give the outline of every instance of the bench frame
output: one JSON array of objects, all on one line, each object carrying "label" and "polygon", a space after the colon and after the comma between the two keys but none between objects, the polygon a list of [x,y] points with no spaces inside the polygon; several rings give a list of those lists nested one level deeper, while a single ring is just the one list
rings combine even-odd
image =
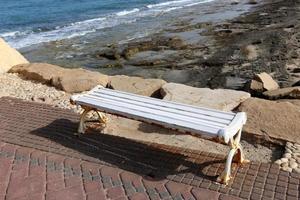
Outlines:
[{"label": "bench frame", "polygon": [[[236,134],[232,138],[218,137],[219,138],[212,140],[216,142],[224,144],[229,145],[230,149],[229,153],[228,153],[225,165],[225,169],[217,179],[217,182],[227,185],[232,177],[231,174],[231,170],[232,162],[235,162],[239,164],[244,164],[249,162],[249,160],[246,160],[244,157],[243,149],[240,142],[241,138],[242,128],[240,128]],[[83,135],[87,129],[86,124],[88,122],[96,122],[100,123],[102,127],[105,127],[109,119],[105,116],[104,111],[99,111],[95,108],[89,107],[85,105],[81,105],[82,109],[83,107],[83,112],[81,113],[79,125],[78,129],[78,133],[75,133],[75,135]],[[94,112],[97,113],[98,120],[91,120],[87,117],[90,112]],[[76,101],[77,98],[81,96],[80,94],[78,95],[73,95],[70,100],[70,101],[74,106],[75,104],[80,105]],[[134,117],[130,119],[138,120],[134,118]],[[220,136],[224,135],[221,132]],[[129,118],[130,117],[122,116],[123,117]],[[99,86],[95,87],[99,89]],[[115,113],[111,113],[109,114],[113,114]],[[164,127],[167,128],[169,127]],[[179,131],[181,130],[176,130]]]}]

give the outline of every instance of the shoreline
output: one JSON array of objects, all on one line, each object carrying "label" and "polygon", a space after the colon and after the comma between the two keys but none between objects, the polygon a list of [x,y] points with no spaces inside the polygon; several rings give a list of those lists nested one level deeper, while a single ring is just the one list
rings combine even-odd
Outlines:
[{"label": "shoreline", "polygon": [[[88,44],[84,44],[81,38],[75,38],[71,40],[64,40],[45,44],[40,47],[32,47],[25,49],[21,49],[21,53],[27,57],[32,62],[45,62],[69,68],[78,67],[83,67],[87,69],[98,71],[105,74],[112,75],[121,75],[138,76],[148,78],[159,78],[171,82],[183,83],[194,86],[208,86],[205,82],[197,83],[196,79],[203,79],[199,72],[206,74],[204,76],[213,76],[200,69],[203,66],[197,66],[199,61],[199,57],[205,54],[211,54],[211,52],[206,52],[209,47],[205,44],[207,40],[209,44],[215,46],[213,36],[206,36],[203,33],[217,25],[225,19],[231,19],[238,16],[242,13],[247,12],[252,5],[245,3],[248,1],[242,1],[238,4],[232,5],[232,1],[227,1],[223,2],[215,2],[212,4],[204,4],[193,9],[179,10],[180,13],[170,13],[166,16],[162,16],[161,27],[164,23],[164,27],[156,33],[124,43],[119,44],[120,40],[116,40],[116,42],[100,42],[104,39],[100,36],[91,39],[92,43]],[[131,51],[130,47],[135,45],[141,46],[142,50],[134,53],[132,59],[122,55],[116,54],[127,54],[123,51]],[[119,34],[111,30],[110,35]],[[105,41],[109,41],[112,39],[105,37]],[[176,41],[164,42],[167,40],[174,40]],[[124,26],[121,30],[125,30],[126,26]],[[146,56],[148,59],[140,59]],[[154,60],[150,58],[155,56]],[[143,24],[138,25],[143,27]],[[169,74],[170,70],[173,73]]]},{"label": "shoreline", "polygon": [[[169,82],[175,82],[197,87],[223,88],[243,90],[246,82],[252,78],[255,73],[265,72],[273,74],[276,80],[284,87],[289,86],[300,77],[297,67],[300,55],[296,48],[300,45],[296,40],[299,27],[295,25],[300,17],[297,11],[296,3],[283,1],[271,2],[267,0],[251,5],[245,1],[222,8],[218,7],[223,11],[227,9],[232,13],[242,12],[242,14],[232,19],[212,22],[200,18],[205,15],[189,14],[164,30],[151,36],[134,40],[124,44],[111,43],[95,44],[79,47],[70,41],[61,41],[47,44],[41,48],[24,50],[20,51],[33,62],[45,62],[55,64],[69,68],[76,67],[82,67],[110,75],[124,75],[163,79]],[[214,7],[210,10],[202,11],[210,17],[228,17],[228,13],[212,11]]]}]

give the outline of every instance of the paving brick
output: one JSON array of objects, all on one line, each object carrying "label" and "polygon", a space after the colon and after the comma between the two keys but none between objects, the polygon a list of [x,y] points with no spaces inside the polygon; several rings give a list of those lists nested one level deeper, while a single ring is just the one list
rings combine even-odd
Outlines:
[{"label": "paving brick", "polygon": [[[43,194],[47,199],[98,199],[104,199],[105,195],[118,195],[118,190],[123,189],[123,193],[116,199],[141,199],[145,198],[154,199],[170,198],[177,199],[237,199],[241,198],[252,199],[270,199],[278,198],[295,199],[299,198],[299,185],[300,175],[296,173],[287,173],[279,169],[278,165],[259,163],[251,163],[241,167],[233,164],[233,181],[226,187],[215,183],[215,179],[224,167],[224,156],[177,147],[132,141],[127,139],[108,135],[98,135],[89,134],[79,138],[73,136],[73,132],[77,130],[79,116],[69,111],[50,107],[44,104],[29,103],[9,98],[0,98],[0,126],[5,128],[0,129],[0,137],[4,140],[0,142],[0,191],[6,191],[6,183],[8,197],[13,197],[29,199],[41,199]],[[12,120],[15,116],[9,113],[11,101],[19,111],[19,117],[29,121]],[[138,158],[142,165],[133,161]],[[129,161],[122,158],[123,156],[133,160]],[[13,192],[15,188],[19,188],[17,192]],[[34,196],[29,196],[29,190]],[[182,163],[183,156],[186,163]]]},{"label": "paving brick", "polygon": [[68,177],[64,179],[65,185],[66,187],[70,187],[79,186],[83,184],[83,181],[81,177],[73,176],[69,176],[71,177]]},{"label": "paving brick", "polygon": [[114,187],[107,189],[106,194],[107,194],[107,198],[114,199],[124,196],[125,196],[125,192],[123,188],[124,187],[119,186],[118,187]]},{"label": "paving brick", "polygon": [[54,191],[61,190],[65,188],[65,185],[64,180],[57,180],[55,181],[51,181],[47,182],[47,191]]},{"label": "paving brick", "polygon": [[211,200],[215,200],[219,199],[220,193],[213,191],[205,190],[201,188],[193,188],[191,191],[195,198],[199,200],[206,200],[210,199]]},{"label": "paving brick", "polygon": [[228,195],[221,194],[219,198],[219,200],[240,200],[241,198]]},{"label": "paving brick", "polygon": [[136,193],[128,198],[131,200],[145,200],[149,199],[147,195],[143,193]]},{"label": "paving brick", "polygon": [[106,197],[103,190],[102,190],[92,193],[87,194],[86,199],[87,200],[102,200],[106,199]]}]

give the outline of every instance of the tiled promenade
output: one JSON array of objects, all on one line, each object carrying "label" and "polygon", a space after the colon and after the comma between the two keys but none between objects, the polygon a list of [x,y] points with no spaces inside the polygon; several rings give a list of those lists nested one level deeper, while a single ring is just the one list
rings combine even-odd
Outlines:
[{"label": "tiled promenade", "polygon": [[277,165],[272,164],[252,163],[242,166],[234,166],[234,177],[231,183],[226,187],[215,183],[215,179],[224,167],[224,157],[217,155],[199,151],[192,151],[180,148],[140,142],[98,133],[92,133],[80,138],[73,136],[78,124],[78,116],[70,111],[54,108],[48,105],[24,102],[16,99],[8,98],[0,98],[0,105],[0,199],[201,199],[205,200],[228,199],[299,199],[299,186],[300,174],[280,171]]}]

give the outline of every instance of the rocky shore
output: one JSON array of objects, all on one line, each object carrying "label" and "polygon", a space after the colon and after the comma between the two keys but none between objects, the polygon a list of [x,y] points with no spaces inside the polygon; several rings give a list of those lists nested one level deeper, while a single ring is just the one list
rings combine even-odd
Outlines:
[{"label": "rocky shore", "polygon": [[[84,69],[71,69],[45,63],[29,63],[23,56],[0,40],[0,96],[11,96],[31,101],[41,102],[80,112],[80,108],[72,107],[69,103],[70,94],[87,91],[97,85],[147,96],[227,111],[242,111],[247,113],[248,120],[243,133],[243,144],[250,159],[261,161],[276,161],[285,171],[300,170],[299,150],[300,138],[300,89],[299,85],[300,77],[300,68],[298,44],[298,31],[300,27],[297,22],[300,13],[298,3],[294,1],[263,1],[251,12],[229,21],[216,23],[194,22],[184,23],[180,21],[173,29],[150,38],[119,45],[111,45],[96,52],[95,57],[100,60],[109,63],[107,67],[117,71],[118,67],[132,66],[144,68],[148,67],[168,70],[168,77],[152,78],[132,76],[110,75]],[[165,130],[158,130],[153,126],[145,126],[140,123],[111,116],[111,128],[104,131],[108,134],[116,134],[138,140],[149,140],[159,142],[168,141],[170,134],[177,145],[187,145],[187,140],[190,148],[204,147],[224,154],[224,147],[218,147],[214,144],[202,140],[196,142],[192,137],[179,135]],[[189,35],[195,32],[202,37],[209,40],[202,40],[195,43],[188,43],[181,35]],[[159,136],[161,131],[167,131],[166,136]],[[286,148],[286,153],[281,157],[284,151],[282,147]]]}]

